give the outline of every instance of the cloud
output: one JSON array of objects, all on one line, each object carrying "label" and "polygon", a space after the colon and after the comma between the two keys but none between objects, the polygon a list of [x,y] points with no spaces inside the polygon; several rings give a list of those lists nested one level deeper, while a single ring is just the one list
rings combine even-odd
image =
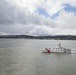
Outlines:
[{"label": "cloud", "polygon": [[76,35],[75,31],[76,27],[75,23],[76,19],[76,0],[32,0],[34,1],[28,0],[0,0],[0,35],[1,33],[10,34],[26,34],[41,35],[52,35],[59,34],[57,35],[62,34],[72,34]]},{"label": "cloud", "polygon": [[[0,4],[1,9],[0,7],[1,11],[0,12],[1,19],[0,17],[0,23],[1,25],[5,25],[8,24],[6,25],[16,24],[20,24],[27,25],[31,24],[36,25],[46,25],[46,24],[51,26],[53,24],[54,25],[51,19],[49,18],[46,19],[44,16],[40,15],[39,14],[34,12],[35,13],[29,13],[28,11],[26,8],[24,12],[24,8],[20,9],[19,8],[18,6],[8,4],[11,2],[5,2],[7,1],[3,0],[1,1],[0,2],[1,3],[3,4]],[[15,1],[16,0],[14,0],[14,1]],[[27,12],[26,12],[26,11],[27,11]],[[28,12],[28,14],[27,13]]]},{"label": "cloud", "polygon": [[57,35],[76,35],[76,24],[75,26],[76,19],[76,15],[75,14],[70,12],[68,13],[67,11],[63,10],[56,19],[56,31],[55,31]]},{"label": "cloud", "polygon": [[0,0],[0,24],[6,24],[4,25],[11,23],[13,23],[14,13],[13,15],[14,8],[12,7],[13,8],[9,7],[8,3],[4,0]]},{"label": "cloud", "polygon": [[[21,5],[19,9],[19,3],[16,5],[12,2],[8,0],[6,1],[7,0],[3,0],[1,1],[0,2],[0,8],[1,6],[0,10],[1,8],[0,14],[1,18],[0,16],[0,32],[4,33],[7,34],[5,33],[12,34],[29,34],[27,33],[31,34],[29,33],[32,32],[32,34],[37,34],[35,33],[39,34],[39,31],[41,35],[42,34],[46,33],[43,28],[40,27],[43,26],[47,26],[53,28],[55,27],[55,23],[53,22],[54,21],[49,18],[45,18],[45,16],[40,15],[36,12],[33,13],[29,12],[26,8],[25,11],[23,7],[22,9]],[[35,28],[35,30],[34,28],[35,32],[31,31],[31,25]],[[29,27],[26,26],[27,24],[28,26]],[[24,27],[25,25],[26,27],[26,28]],[[25,28],[25,30],[23,29]]]},{"label": "cloud", "polygon": [[73,13],[69,13],[65,11],[62,11],[57,19],[57,27],[63,29],[76,29],[76,23],[75,25],[76,19],[76,15]]}]

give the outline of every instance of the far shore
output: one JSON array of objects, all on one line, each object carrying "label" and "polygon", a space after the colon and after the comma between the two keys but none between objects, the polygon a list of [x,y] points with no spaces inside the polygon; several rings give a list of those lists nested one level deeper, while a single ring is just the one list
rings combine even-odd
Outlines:
[{"label": "far shore", "polygon": [[58,40],[76,40],[76,36],[72,35],[56,35],[52,36],[54,35],[50,35],[46,36],[48,35],[43,36],[39,36],[27,35],[0,35],[0,38],[3,39],[3,38],[6,39],[45,39]]}]

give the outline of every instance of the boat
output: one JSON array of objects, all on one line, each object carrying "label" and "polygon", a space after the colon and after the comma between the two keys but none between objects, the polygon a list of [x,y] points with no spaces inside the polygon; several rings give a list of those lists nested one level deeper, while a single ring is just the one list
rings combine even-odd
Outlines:
[{"label": "boat", "polygon": [[[49,53],[71,53],[71,50],[70,49],[62,48],[54,48],[52,49],[51,49]],[[47,53],[49,52],[45,49],[45,50],[41,52],[43,53]]]},{"label": "boat", "polygon": [[[50,49],[46,48],[44,49],[46,50],[41,52],[43,53],[69,53],[73,52],[69,49],[62,47],[61,48],[61,44],[60,43],[58,48],[48,48]],[[51,52],[48,52],[49,51]]]}]

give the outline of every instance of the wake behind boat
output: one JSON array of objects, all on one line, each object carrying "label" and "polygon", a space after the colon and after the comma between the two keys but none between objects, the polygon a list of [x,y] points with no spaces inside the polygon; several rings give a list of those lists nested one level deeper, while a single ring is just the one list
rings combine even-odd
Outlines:
[{"label": "wake behind boat", "polygon": [[71,50],[63,47],[62,48],[60,43],[59,45],[59,48],[52,48],[54,49],[48,48],[50,49],[46,48],[44,49],[46,50],[41,53],[71,53]]}]

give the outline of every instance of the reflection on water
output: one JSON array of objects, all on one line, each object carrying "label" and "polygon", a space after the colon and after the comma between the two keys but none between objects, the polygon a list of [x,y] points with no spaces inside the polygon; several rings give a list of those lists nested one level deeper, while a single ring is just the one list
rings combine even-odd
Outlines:
[{"label": "reflection on water", "polygon": [[63,46],[67,48],[76,48],[76,42],[74,41],[69,41],[65,40],[67,41],[62,40],[64,41],[58,40],[30,40],[20,39],[22,40],[18,39],[0,39],[0,75],[76,75],[76,55],[75,53],[67,54],[54,54],[42,53],[42,51],[45,47],[49,47],[47,48],[51,47],[54,48],[52,47],[57,47],[58,43],[62,43],[62,47]]}]

